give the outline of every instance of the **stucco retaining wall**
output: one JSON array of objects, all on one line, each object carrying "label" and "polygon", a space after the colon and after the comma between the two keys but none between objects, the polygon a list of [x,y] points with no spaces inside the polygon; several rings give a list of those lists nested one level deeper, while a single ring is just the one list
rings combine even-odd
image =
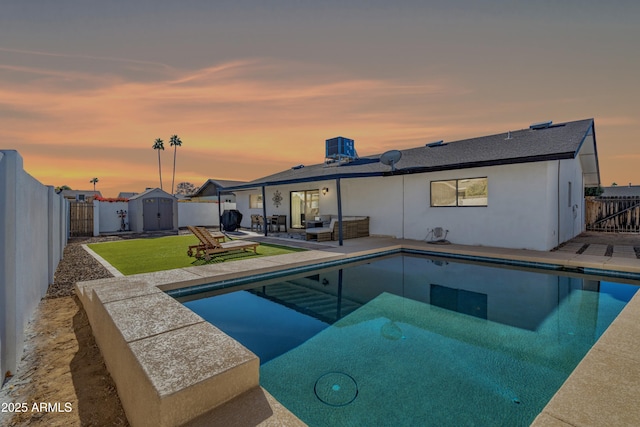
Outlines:
[{"label": "stucco retaining wall", "polygon": [[53,277],[67,241],[68,229],[68,204],[61,195],[55,194],[53,187],[43,185],[23,170],[23,159],[16,150],[0,150],[0,370],[3,379],[8,372],[15,372],[23,351],[24,329],[37,307],[40,300],[46,293],[49,284],[53,282]]}]

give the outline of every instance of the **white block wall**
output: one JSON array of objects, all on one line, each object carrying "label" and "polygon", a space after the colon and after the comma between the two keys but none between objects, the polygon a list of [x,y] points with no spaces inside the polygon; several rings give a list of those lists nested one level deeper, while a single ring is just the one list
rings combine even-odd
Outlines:
[{"label": "white block wall", "polygon": [[7,372],[15,372],[23,350],[25,327],[35,311],[41,298],[45,295],[49,284],[53,282],[53,277],[67,241],[68,229],[68,203],[59,195],[55,194],[53,187],[43,185],[23,170],[23,161],[18,152],[13,150],[0,150],[0,372],[2,380]]}]

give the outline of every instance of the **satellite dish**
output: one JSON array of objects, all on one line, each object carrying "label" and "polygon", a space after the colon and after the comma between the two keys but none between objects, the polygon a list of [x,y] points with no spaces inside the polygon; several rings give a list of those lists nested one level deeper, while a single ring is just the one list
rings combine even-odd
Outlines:
[{"label": "satellite dish", "polygon": [[396,163],[401,159],[402,155],[402,153],[398,150],[391,150],[382,154],[380,158],[380,162],[386,165],[390,165],[392,169],[392,171],[395,171],[395,163]]}]

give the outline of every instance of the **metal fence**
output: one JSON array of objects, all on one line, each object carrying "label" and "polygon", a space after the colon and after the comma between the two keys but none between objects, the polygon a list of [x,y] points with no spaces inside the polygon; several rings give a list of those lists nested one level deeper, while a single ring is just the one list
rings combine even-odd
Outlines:
[{"label": "metal fence", "polygon": [[71,202],[69,206],[69,211],[70,219],[69,217],[70,236],[76,237],[79,236],[92,236],[94,229],[94,214],[93,209],[94,207],[92,203],[80,202]]},{"label": "metal fence", "polygon": [[592,231],[619,232],[640,232],[640,197],[586,197],[585,210],[585,215],[586,229]]}]

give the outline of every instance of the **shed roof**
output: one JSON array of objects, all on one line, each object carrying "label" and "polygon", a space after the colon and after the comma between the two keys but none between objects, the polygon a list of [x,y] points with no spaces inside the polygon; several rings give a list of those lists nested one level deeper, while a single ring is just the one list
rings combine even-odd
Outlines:
[{"label": "shed roof", "polygon": [[538,129],[529,128],[492,135],[473,138],[431,146],[426,145],[414,148],[401,150],[402,157],[395,165],[396,170],[392,172],[391,167],[379,162],[380,154],[362,157],[347,163],[321,163],[308,166],[293,168],[240,185],[228,189],[240,190],[261,186],[354,177],[381,176],[459,169],[488,166],[575,158],[580,151],[587,136],[593,133],[592,147],[584,147],[588,154],[583,161],[583,167],[592,177],[585,180],[585,185],[599,185],[599,177],[594,124],[593,118],[583,120],[554,124]]},{"label": "shed roof", "polygon": [[171,198],[176,199],[176,197],[165,191],[159,188],[149,188],[144,191],[129,198],[129,200],[136,200],[143,197],[155,192],[158,193],[162,193],[163,197],[169,196],[167,197]]}]

